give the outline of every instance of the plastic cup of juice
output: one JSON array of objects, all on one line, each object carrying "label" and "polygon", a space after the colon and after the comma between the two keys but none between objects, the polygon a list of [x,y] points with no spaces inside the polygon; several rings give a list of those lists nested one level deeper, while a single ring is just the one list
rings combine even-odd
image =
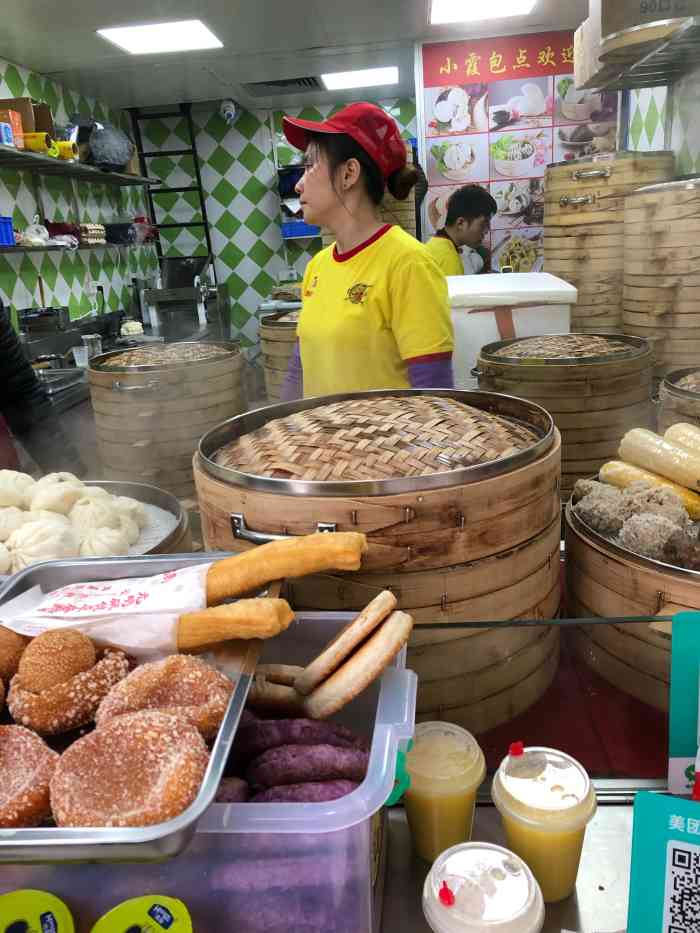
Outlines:
[{"label": "plastic cup of juice", "polygon": [[541,888],[545,903],[558,902],[570,896],[575,887],[586,827],[596,812],[596,796],[588,775],[583,766],[570,756],[560,751],[542,747],[523,748],[522,743],[515,743],[497,771],[492,784],[492,799],[500,813],[509,848],[523,859],[533,872]]},{"label": "plastic cup of juice", "polygon": [[426,879],[423,892],[423,909],[425,918],[433,933],[540,933],[544,924],[545,914],[542,894],[533,873],[518,856],[499,846],[475,842],[454,846],[438,857]]},{"label": "plastic cup of juice", "polygon": [[413,747],[406,757],[406,767],[411,783],[403,798],[416,854],[432,863],[440,854],[458,843],[470,841],[477,790],[485,777],[486,767],[483,753],[474,737],[459,726],[443,722],[420,723],[416,728]]}]

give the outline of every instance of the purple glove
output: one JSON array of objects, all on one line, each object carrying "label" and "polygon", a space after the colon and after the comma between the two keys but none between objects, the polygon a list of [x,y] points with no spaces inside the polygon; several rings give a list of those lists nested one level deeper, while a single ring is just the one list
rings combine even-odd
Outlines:
[{"label": "purple glove", "polygon": [[407,360],[408,376],[412,388],[420,389],[441,388],[454,388],[454,382],[451,352],[428,355]]},{"label": "purple glove", "polygon": [[299,343],[297,339],[293,352],[288,363],[288,367],[284,382],[281,391],[281,400],[285,402],[297,399],[303,397],[303,372],[300,354]]}]

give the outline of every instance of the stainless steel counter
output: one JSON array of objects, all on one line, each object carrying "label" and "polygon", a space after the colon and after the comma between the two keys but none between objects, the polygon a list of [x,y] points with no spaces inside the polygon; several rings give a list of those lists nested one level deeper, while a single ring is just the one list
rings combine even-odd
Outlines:
[{"label": "stainless steel counter", "polygon": [[[543,933],[559,933],[564,930],[574,933],[612,933],[626,929],[632,828],[632,806],[600,806],[587,832],[575,895],[562,903],[548,906]],[[387,933],[431,933],[423,917],[421,902],[423,884],[429,866],[413,856],[410,835],[403,809],[394,807],[389,814],[389,847],[382,930]],[[474,838],[503,845],[504,841],[497,812],[493,806],[478,806],[475,820]]]}]

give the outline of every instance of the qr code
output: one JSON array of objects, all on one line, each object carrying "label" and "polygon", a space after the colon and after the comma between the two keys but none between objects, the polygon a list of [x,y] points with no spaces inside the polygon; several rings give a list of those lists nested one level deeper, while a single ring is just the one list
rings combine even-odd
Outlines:
[{"label": "qr code", "polygon": [[669,841],[667,850],[666,879],[665,887],[663,933],[700,933],[700,846],[673,841]]}]

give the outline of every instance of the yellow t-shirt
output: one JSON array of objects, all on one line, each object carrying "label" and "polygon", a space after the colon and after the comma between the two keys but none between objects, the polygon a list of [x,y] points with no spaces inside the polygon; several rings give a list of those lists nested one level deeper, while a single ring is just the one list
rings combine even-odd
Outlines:
[{"label": "yellow t-shirt", "polygon": [[414,358],[453,351],[453,332],[445,278],[420,242],[396,226],[385,228],[358,249],[337,257],[334,246],[324,249],[309,261],[304,277],[298,331],[305,397],[377,389],[410,387],[406,361]]},{"label": "yellow t-shirt", "polygon": [[448,238],[435,236],[428,241],[426,248],[440,268],[445,276],[459,276],[464,275],[464,269],[461,257],[452,241]]}]

